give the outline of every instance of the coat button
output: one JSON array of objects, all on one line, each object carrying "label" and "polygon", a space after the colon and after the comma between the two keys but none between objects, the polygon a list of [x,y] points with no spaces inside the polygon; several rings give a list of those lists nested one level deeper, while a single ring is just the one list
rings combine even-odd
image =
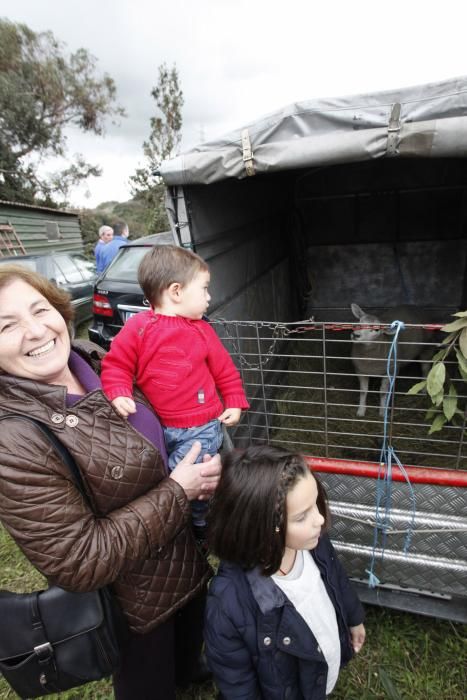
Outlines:
[{"label": "coat button", "polygon": [[266,636],[263,641],[264,645],[266,646],[270,646],[272,641],[270,637]]},{"label": "coat button", "polygon": [[283,644],[287,646],[291,644],[291,638],[287,636],[283,638]]},{"label": "coat button", "polygon": [[113,467],[111,471],[111,475],[113,479],[118,480],[122,478],[124,470],[122,466],[118,465]]},{"label": "coat button", "polygon": [[61,414],[57,413],[53,413],[51,417],[52,422],[56,424],[58,424],[62,423],[65,419],[65,417]]},{"label": "coat button", "polygon": [[77,416],[73,415],[68,415],[65,420],[67,426],[72,427],[74,427],[78,424],[79,420]]}]

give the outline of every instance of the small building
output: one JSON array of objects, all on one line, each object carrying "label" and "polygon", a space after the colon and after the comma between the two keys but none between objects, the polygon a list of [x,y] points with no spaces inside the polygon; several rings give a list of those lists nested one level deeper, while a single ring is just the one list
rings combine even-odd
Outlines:
[{"label": "small building", "polygon": [[0,200],[0,257],[21,254],[43,254],[53,252],[83,253],[83,244],[78,213],[28,204],[17,203]]}]

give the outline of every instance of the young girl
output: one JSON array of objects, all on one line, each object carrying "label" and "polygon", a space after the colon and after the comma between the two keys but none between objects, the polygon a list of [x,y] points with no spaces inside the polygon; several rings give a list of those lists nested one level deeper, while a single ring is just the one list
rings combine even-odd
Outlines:
[{"label": "young girl", "polygon": [[340,669],[364,643],[363,609],[325,532],[327,510],[323,488],[311,473],[300,455],[272,446],[256,446],[231,452],[225,459],[220,483],[213,499],[209,516],[208,535],[212,551],[221,558],[220,569],[210,585],[205,622],[206,656],[223,699],[306,700],[321,700],[333,690]]}]

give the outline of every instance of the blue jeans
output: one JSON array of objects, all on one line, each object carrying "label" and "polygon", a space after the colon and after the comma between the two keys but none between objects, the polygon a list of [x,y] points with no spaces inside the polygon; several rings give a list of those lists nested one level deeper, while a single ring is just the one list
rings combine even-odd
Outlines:
[{"label": "blue jeans", "polygon": [[[198,463],[202,462],[204,454],[214,455],[218,452],[222,444],[223,437],[222,424],[216,419],[202,425],[189,428],[183,428],[163,427],[164,435],[167,451],[169,456],[168,460],[169,470],[172,471],[188,452],[195,441],[199,441],[202,446],[200,454],[196,461]],[[191,504],[193,524],[198,527],[205,527],[205,517],[208,506],[206,501],[193,500]]]}]

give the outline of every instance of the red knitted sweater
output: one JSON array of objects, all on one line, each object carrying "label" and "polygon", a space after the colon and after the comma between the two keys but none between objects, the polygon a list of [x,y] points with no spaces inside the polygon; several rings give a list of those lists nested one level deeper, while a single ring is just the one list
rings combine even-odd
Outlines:
[{"label": "red knitted sweater", "polygon": [[[191,320],[181,317],[156,314],[149,310],[137,314],[128,321],[112,342],[111,348],[102,362],[102,384],[107,397],[112,400],[120,396],[132,397],[133,382],[143,391],[164,425],[183,428],[201,425],[219,416],[225,408],[249,408],[238,370],[212,327],[204,320]],[[216,390],[220,391],[224,404],[224,408]]]}]

